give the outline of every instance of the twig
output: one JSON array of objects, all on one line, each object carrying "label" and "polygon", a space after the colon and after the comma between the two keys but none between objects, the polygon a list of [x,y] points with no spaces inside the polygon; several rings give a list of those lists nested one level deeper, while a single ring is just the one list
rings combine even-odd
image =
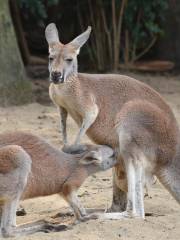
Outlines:
[{"label": "twig", "polygon": [[135,58],[131,60],[131,64],[132,63],[138,60],[139,59],[149,51],[156,41],[157,40],[157,36],[155,36],[147,47],[140,53],[135,57],[133,57]]},{"label": "twig", "polygon": [[113,67],[115,71],[116,69],[117,53],[118,49],[117,48],[117,32],[116,17],[116,13],[115,0],[112,0],[111,4],[112,10],[112,19],[113,35],[113,41],[114,39],[113,43],[114,41],[113,48],[114,46],[113,50],[114,48],[113,53],[114,56]]},{"label": "twig", "polygon": [[99,43],[98,39],[97,35],[98,37],[97,25],[94,20],[95,19],[93,14],[93,10],[91,2],[91,0],[88,0],[88,4],[90,13],[90,17],[93,29],[94,29],[94,31],[95,35],[94,33],[95,44],[92,42],[93,43],[95,47],[94,49],[96,49],[95,54],[95,55],[97,58],[97,63],[100,68],[101,68],[101,61],[99,53]]},{"label": "twig", "polygon": [[129,32],[126,28],[125,33],[125,58],[124,56],[125,60],[125,65],[128,66],[129,60]]},{"label": "twig", "polygon": [[110,29],[109,31],[108,27],[105,14],[104,8],[102,6],[102,2],[103,1],[99,0],[100,2],[101,7],[100,8],[102,19],[105,32],[107,36],[108,46],[109,57],[109,61],[112,65],[112,43]]}]

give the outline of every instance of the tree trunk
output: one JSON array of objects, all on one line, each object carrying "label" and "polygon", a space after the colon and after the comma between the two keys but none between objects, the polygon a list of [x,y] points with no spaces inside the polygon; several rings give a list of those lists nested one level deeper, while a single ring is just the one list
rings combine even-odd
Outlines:
[{"label": "tree trunk", "polygon": [[27,80],[24,67],[22,61],[20,53],[18,46],[14,29],[9,9],[9,0],[0,0],[0,105],[21,104],[27,102],[31,99],[32,95],[30,82]]}]

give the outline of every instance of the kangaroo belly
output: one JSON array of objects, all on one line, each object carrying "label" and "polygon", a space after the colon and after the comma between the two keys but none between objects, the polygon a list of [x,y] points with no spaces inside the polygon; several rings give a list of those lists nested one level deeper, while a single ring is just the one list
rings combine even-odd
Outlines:
[{"label": "kangaroo belly", "polygon": [[115,147],[118,145],[118,136],[115,130],[114,121],[109,118],[104,119],[101,115],[99,115],[96,120],[89,129],[88,128],[87,134],[90,139],[97,144],[108,145],[114,148]]}]

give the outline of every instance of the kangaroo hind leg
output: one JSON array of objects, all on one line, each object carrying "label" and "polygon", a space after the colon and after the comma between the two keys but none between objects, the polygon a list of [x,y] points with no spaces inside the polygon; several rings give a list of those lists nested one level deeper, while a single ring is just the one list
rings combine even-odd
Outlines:
[{"label": "kangaroo hind leg", "polygon": [[128,183],[128,187],[127,204],[126,211],[122,214],[126,217],[137,217],[144,218],[144,202],[143,185],[144,187],[143,178],[143,173],[144,169],[143,168],[143,160],[141,154],[137,152],[138,153],[134,154],[132,152],[131,156],[125,157],[124,156],[124,161],[127,177]]},{"label": "kangaroo hind leg", "polygon": [[114,219],[133,218],[140,218],[144,219],[145,217],[144,211],[143,188],[143,166],[139,163],[134,162],[134,158],[130,157],[125,159],[125,167],[127,175],[128,187],[127,202],[126,211],[119,213],[105,213],[100,216],[100,218],[105,219]]},{"label": "kangaroo hind leg", "polygon": [[136,218],[136,217],[144,219],[145,218],[144,207],[144,195],[143,191],[144,185],[144,169],[143,164],[145,160],[145,157],[142,151],[135,141],[132,141],[132,140],[131,136],[127,136],[129,137],[122,135],[124,136],[120,136],[120,153],[122,157],[124,164],[124,166],[126,173],[128,185],[127,202],[126,210],[124,212],[118,213],[105,213],[100,216],[100,218],[105,219],[114,219],[131,218]]}]

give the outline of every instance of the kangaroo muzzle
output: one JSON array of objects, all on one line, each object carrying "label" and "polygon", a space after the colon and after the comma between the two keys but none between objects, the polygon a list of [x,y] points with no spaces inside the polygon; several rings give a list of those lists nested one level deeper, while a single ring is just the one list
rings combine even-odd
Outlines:
[{"label": "kangaroo muzzle", "polygon": [[52,72],[50,76],[50,82],[53,82],[55,84],[64,83],[64,75],[60,72]]}]

